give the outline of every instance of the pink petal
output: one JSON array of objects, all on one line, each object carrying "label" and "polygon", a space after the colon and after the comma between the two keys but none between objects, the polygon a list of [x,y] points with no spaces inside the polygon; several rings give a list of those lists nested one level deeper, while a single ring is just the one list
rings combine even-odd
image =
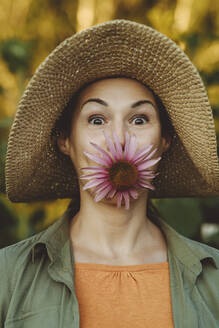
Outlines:
[{"label": "pink petal", "polygon": [[144,159],[146,160],[147,159],[151,158],[157,150],[156,148],[155,150],[150,153],[150,149],[149,151],[147,150],[145,150],[140,153],[139,154],[137,157],[135,155],[134,162],[135,164],[138,163]]},{"label": "pink petal", "polygon": [[129,192],[131,196],[135,199],[139,198],[138,197],[138,192],[134,189],[129,189]]},{"label": "pink petal", "polygon": [[156,176],[160,174],[160,172],[154,173],[156,172],[147,171],[149,172],[145,171],[142,171],[138,173],[139,180],[140,179],[149,179],[153,178],[152,179],[156,177]]},{"label": "pink petal", "polygon": [[158,149],[156,147],[151,153],[144,158],[144,160],[148,160],[151,159],[152,156],[156,153]]},{"label": "pink petal", "polygon": [[89,143],[102,154],[104,159],[107,161],[108,165],[109,165],[113,164],[113,160],[112,159],[106,151],[101,148],[96,144],[92,142]]},{"label": "pink petal", "polygon": [[100,191],[105,188],[109,185],[109,181],[105,181],[103,182],[94,188],[94,192],[95,194],[99,191]]},{"label": "pink petal", "polygon": [[103,191],[101,191],[96,195],[95,200],[97,202],[104,198],[109,191],[110,191],[112,187],[110,186],[109,186]]},{"label": "pink petal", "polygon": [[117,160],[119,160],[123,158],[123,153],[121,144],[117,135],[113,130],[113,136],[115,141],[115,145],[117,153]]},{"label": "pink petal", "polygon": [[145,181],[146,183],[151,181],[155,178],[153,177],[145,177],[143,178],[142,176],[141,179],[140,177],[138,181],[140,181],[144,183]]},{"label": "pink petal", "polygon": [[155,190],[155,187],[148,182],[148,183],[140,181],[138,181],[138,184],[142,187],[149,189]]},{"label": "pink petal", "polygon": [[85,185],[84,187],[83,185],[83,190],[85,190],[100,184],[101,183],[105,181],[105,180],[106,179],[103,178],[99,179],[97,181],[97,179],[90,181],[86,184]]},{"label": "pink petal", "polygon": [[114,187],[108,195],[109,198],[113,198],[117,190],[116,190]]},{"label": "pink petal", "polygon": [[[141,178],[144,179],[151,179],[152,177],[152,179],[157,175],[155,174],[148,174],[146,173],[142,174],[140,172],[138,176],[141,180]],[[142,172],[144,172],[143,170]]]},{"label": "pink petal", "polygon": [[84,154],[92,160],[100,164],[108,166],[108,162],[104,159],[99,157],[99,156],[91,154],[87,153],[89,152],[83,151]]},{"label": "pink petal", "polygon": [[129,132],[126,132],[125,137],[125,141],[124,154],[124,158],[128,157],[127,156],[128,151],[129,147],[130,137],[128,133]]},{"label": "pink petal", "polygon": [[130,201],[129,194],[127,191],[123,191],[123,196],[125,200],[125,209],[129,210],[127,209],[129,209],[129,205]]},{"label": "pink petal", "polygon": [[109,149],[114,159],[116,160],[116,152],[115,147],[111,139],[106,135],[105,131],[103,131],[106,141],[109,147]]},{"label": "pink petal", "polygon": [[138,169],[139,171],[144,170],[149,167],[154,165],[156,163],[162,158],[160,157],[159,157],[156,159],[147,161],[142,163],[143,164],[138,165]]},{"label": "pink petal", "polygon": [[128,149],[128,150],[127,154],[126,159],[131,160],[132,160],[133,157],[136,151],[137,147],[136,141],[136,137],[134,136],[132,136],[130,142]]},{"label": "pink petal", "polygon": [[118,192],[117,201],[117,208],[120,208],[121,206],[122,196],[122,192]]},{"label": "pink petal", "polygon": [[139,175],[149,175],[147,174],[151,175],[149,174],[155,174],[155,172],[151,170],[146,169],[146,170],[141,171],[140,170]]},{"label": "pink petal", "polygon": [[153,150],[150,154],[146,155],[146,157],[144,156],[140,158],[139,159],[137,164],[139,164],[144,161],[148,161],[152,156],[153,158],[153,155],[157,152],[157,148]]},{"label": "pink petal", "polygon": [[142,156],[142,155],[147,153],[150,152],[150,151],[153,146],[153,144],[146,146],[137,151],[135,156],[134,160],[138,160],[138,158]]},{"label": "pink petal", "polygon": [[97,173],[93,174],[85,175],[80,176],[80,179],[84,179],[99,178],[104,178],[102,177],[107,178],[108,176],[108,174],[104,173]]},{"label": "pink petal", "polygon": [[98,193],[103,190],[110,185],[111,187],[112,188],[113,188],[110,183],[109,181],[105,181],[104,183],[100,185],[95,188],[95,192]]},{"label": "pink petal", "polygon": [[95,171],[100,172],[108,172],[108,169],[103,167],[93,166],[89,166],[91,167],[84,167],[79,169],[82,170]]}]

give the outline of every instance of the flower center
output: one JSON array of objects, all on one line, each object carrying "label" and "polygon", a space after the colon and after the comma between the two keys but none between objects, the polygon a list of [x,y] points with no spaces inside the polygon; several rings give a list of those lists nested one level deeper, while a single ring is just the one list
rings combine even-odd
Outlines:
[{"label": "flower center", "polygon": [[117,190],[125,190],[129,187],[130,187],[136,183],[138,176],[138,172],[136,166],[128,162],[121,160],[112,165],[109,169],[109,177],[112,184]]}]

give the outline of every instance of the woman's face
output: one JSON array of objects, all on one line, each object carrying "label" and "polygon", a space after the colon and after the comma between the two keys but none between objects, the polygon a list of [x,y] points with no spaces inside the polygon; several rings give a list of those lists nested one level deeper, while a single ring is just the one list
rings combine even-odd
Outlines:
[{"label": "woman's face", "polygon": [[[108,78],[93,83],[86,87],[79,95],[78,101],[75,109],[72,108],[73,114],[71,132],[69,137],[65,139],[58,137],[58,144],[61,151],[70,156],[79,177],[80,175],[80,168],[90,166],[97,166],[98,164],[84,155],[84,151],[101,156],[90,143],[91,141],[95,143],[105,150],[109,151],[103,132],[103,130],[112,138],[112,131],[116,132],[123,146],[124,144],[126,131],[131,135],[135,135],[139,149],[152,143],[158,150],[152,158],[156,158],[169,148],[169,143],[161,134],[161,123],[159,117],[159,112],[152,92],[138,81],[127,78]],[[78,182],[83,185],[88,182],[84,180]],[[151,169],[156,170],[158,163],[156,163]]]}]

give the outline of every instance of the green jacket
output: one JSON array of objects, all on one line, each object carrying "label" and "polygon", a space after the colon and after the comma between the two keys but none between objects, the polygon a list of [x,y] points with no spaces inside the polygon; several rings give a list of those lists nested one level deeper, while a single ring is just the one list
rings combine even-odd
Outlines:
[{"label": "green jacket", "polygon": [[[68,209],[58,220],[45,230],[29,238],[0,250],[0,328],[46,328],[50,327],[57,328],[79,328],[79,307],[74,288],[74,260],[69,235],[69,225],[71,217]],[[175,328],[219,328],[219,250],[189,239],[182,236],[161,219],[158,219],[158,224],[164,233],[168,244],[168,259],[170,267],[171,294],[174,323]]]}]

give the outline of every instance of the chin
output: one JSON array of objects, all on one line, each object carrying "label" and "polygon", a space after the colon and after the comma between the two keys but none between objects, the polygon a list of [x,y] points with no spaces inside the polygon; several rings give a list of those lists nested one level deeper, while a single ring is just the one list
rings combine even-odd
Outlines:
[{"label": "chin", "polygon": [[[112,198],[107,198],[107,196],[106,196],[101,200],[97,203],[103,202],[104,204],[108,204],[117,205],[117,195],[116,195]],[[144,189],[137,189],[138,195],[139,195],[137,199],[135,199],[131,197],[130,198],[130,203],[132,203],[136,201],[141,197],[144,195],[145,199],[148,192],[148,190]],[[95,194],[95,192],[93,191],[89,193],[91,194],[91,195],[94,200]],[[125,202],[123,198],[121,203],[122,207],[125,206]]]}]

